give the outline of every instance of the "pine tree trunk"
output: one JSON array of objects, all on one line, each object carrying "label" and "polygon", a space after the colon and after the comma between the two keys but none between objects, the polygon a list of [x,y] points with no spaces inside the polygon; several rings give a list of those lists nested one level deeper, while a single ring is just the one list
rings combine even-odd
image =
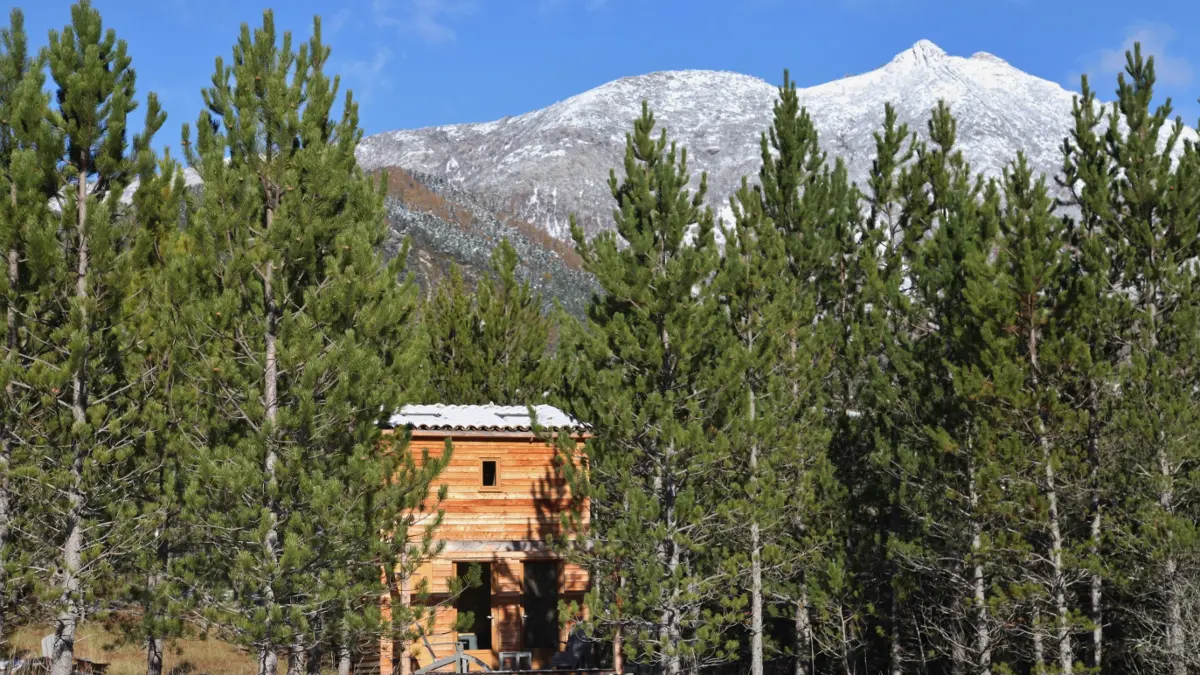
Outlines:
[{"label": "pine tree trunk", "polygon": [[[680,608],[678,606],[678,589],[672,588],[669,593],[663,615],[663,624],[660,638],[665,648],[669,650],[665,665],[665,675],[680,675],[682,671],[682,661],[679,652],[680,641],[682,636]],[[674,539],[674,510],[672,505],[668,511],[668,530],[671,534],[666,542],[667,556],[667,579],[674,579],[681,562],[678,543]]]},{"label": "pine tree trunk", "polygon": [[[794,668],[794,675],[810,675],[812,671],[811,665],[814,651],[813,634],[809,606],[806,578],[801,574],[799,591],[800,595],[793,618],[796,641],[796,660]],[[798,350],[798,341],[793,332],[789,342],[790,357],[792,364],[796,362]],[[799,399],[799,382],[792,382],[792,394],[794,398]]]},{"label": "pine tree trunk", "polygon": [[[903,666],[904,654],[901,635],[900,602],[894,579],[900,574],[899,566],[888,554],[891,538],[899,534],[901,527],[901,514],[898,502],[901,492],[900,478],[893,476],[890,485],[891,502],[888,526],[881,538],[884,543],[881,557],[887,562],[887,570],[891,572],[893,578],[889,580],[889,646],[889,675],[903,675]],[[894,448],[899,446],[893,431],[892,442],[892,461],[896,461]]]},{"label": "pine tree trunk", "polygon": [[[616,675],[624,675],[624,630],[622,610],[623,604],[623,596],[626,580],[625,576],[618,572],[616,586],[617,590],[614,602],[617,618],[612,638],[612,649],[613,669]],[[625,497],[625,505],[628,506],[628,497]],[[620,561],[618,557],[617,564],[619,569]]]},{"label": "pine tree trunk", "polygon": [[[153,633],[146,638],[147,658],[147,675],[162,675],[164,664],[163,660],[165,643],[163,636]],[[163,578],[161,572],[157,571],[150,574],[147,583],[151,598],[156,597]],[[160,544],[160,562],[164,554],[165,545]],[[161,570],[165,571],[165,565]]]},{"label": "pine tree trunk", "polygon": [[[389,624],[391,639],[391,661],[389,673],[393,675],[409,675],[414,669],[408,651],[408,609],[413,601],[413,592],[408,583],[408,551],[403,549],[400,553],[400,567],[405,574],[396,574],[395,568],[384,570],[384,577],[388,586],[388,601],[390,605],[391,613]],[[349,631],[344,631],[343,643],[349,642]],[[399,614],[397,608],[402,608]]]},{"label": "pine tree trunk", "polygon": [[[269,494],[273,492],[276,481],[278,404],[277,391],[278,384],[277,341],[277,312],[273,284],[274,266],[273,261],[267,260],[264,274],[265,348],[264,401],[267,432],[264,462],[264,474]],[[268,522],[264,540],[264,554],[272,567],[278,564],[278,504],[275,496],[268,496]],[[265,642],[260,655],[260,675],[276,675],[277,658],[272,628],[268,619]],[[264,598],[268,606],[273,605],[275,601],[274,587],[268,578],[263,589]],[[274,216],[274,205],[268,205],[266,212],[266,230],[270,231]]]},{"label": "pine tree trunk", "polygon": [[[667,477],[668,472],[673,470],[672,459],[674,455],[673,442],[668,442],[663,461],[664,468],[660,466],[654,478],[654,490],[661,500],[667,535],[659,547],[659,556],[666,570],[666,578],[673,580],[680,565],[680,551],[675,532],[676,520],[674,493],[673,487]],[[682,675],[682,662],[678,649],[681,636],[681,617],[678,605],[678,589],[673,587],[669,591],[662,608],[658,637],[662,648],[666,655],[663,664],[665,675]],[[669,339],[664,329],[662,337],[664,347],[669,347]]]},{"label": "pine tree trunk", "polygon": [[[1187,670],[1182,609],[1182,596],[1178,574],[1178,563],[1174,551],[1174,527],[1170,524],[1167,529],[1166,554],[1163,564],[1162,588],[1166,596],[1165,630],[1167,657],[1172,675],[1186,675]],[[1160,419],[1155,437],[1158,467],[1161,480],[1158,497],[1159,506],[1163,515],[1169,518],[1174,512],[1174,483],[1165,435]],[[1155,284],[1148,295],[1152,300],[1148,307],[1148,325],[1146,331],[1150,338],[1149,352],[1154,353],[1158,347],[1158,313],[1157,308],[1158,288]]]},{"label": "pine tree trunk", "polygon": [[[1048,506],[1048,528],[1050,536],[1051,592],[1055,607],[1056,637],[1058,651],[1057,655],[1060,671],[1068,674],[1072,672],[1074,654],[1071,637],[1069,612],[1066,594],[1066,575],[1063,558],[1063,540],[1058,507],[1058,497],[1052,450],[1045,423],[1040,412],[1035,414],[1035,428],[1041,450],[1045,483],[1044,488]],[[1039,349],[1037,328],[1031,320],[1027,343],[1031,369],[1031,384],[1036,393],[1039,389]]]},{"label": "pine tree trunk", "polygon": [[[973,564],[973,596],[975,603],[975,615],[976,647],[978,663],[978,672],[982,675],[991,675],[991,640],[988,609],[986,603],[985,581],[982,564],[976,560]],[[979,552],[981,536],[977,525],[972,541],[972,549]]]},{"label": "pine tree trunk", "polygon": [[[763,590],[760,525],[757,518],[757,504],[751,504],[750,538],[751,556],[751,662],[750,675],[763,675],[764,670],[763,639]],[[757,487],[758,453],[757,442],[752,441],[750,450],[749,467],[752,488]],[[755,434],[754,424],[756,416],[756,406],[755,393],[751,385],[748,393],[749,399],[749,420],[751,424],[750,433]],[[752,496],[757,498],[757,489],[752,489]]]},{"label": "pine tree trunk", "polygon": [[1187,661],[1185,631],[1183,624],[1182,597],[1181,585],[1178,576],[1178,564],[1173,554],[1168,557],[1165,567],[1167,582],[1166,590],[1167,594],[1168,646],[1169,658],[1173,675],[1187,675]]},{"label": "pine tree trunk", "polygon": [[[673,461],[675,449],[673,439],[667,443],[662,465],[655,475],[655,493],[659,495],[662,505],[667,535],[660,549],[660,554],[667,570],[667,578],[673,580],[681,562],[679,546],[676,536],[675,487],[670,472],[674,471]],[[681,624],[682,617],[678,605],[678,589],[672,586],[666,599],[662,614],[662,623],[659,637],[663,647],[667,650],[667,657],[664,664],[666,675],[680,675],[682,671],[682,664],[679,652],[679,643],[682,635]],[[660,341],[665,354],[670,354],[671,345],[670,336],[664,325],[660,329]]]},{"label": "pine tree trunk", "polygon": [[618,675],[624,675],[623,635],[623,625],[617,624],[614,629],[612,640],[612,653],[613,671]]},{"label": "pine tree trunk", "polygon": [[[1168,657],[1172,675],[1187,675],[1187,659],[1183,620],[1183,593],[1178,571],[1178,562],[1173,549],[1173,529],[1169,529],[1167,541],[1168,552],[1164,562],[1164,591],[1166,595],[1166,632]],[[1158,459],[1163,485],[1159,498],[1161,508],[1167,516],[1173,514],[1174,504],[1173,476],[1162,432],[1160,430]]]},{"label": "pine tree trunk", "polygon": [[307,653],[303,645],[299,641],[295,641],[288,649],[287,668],[287,675],[306,675],[306,657]]},{"label": "pine tree trunk", "polygon": [[[405,636],[408,627],[394,627],[392,642],[392,672],[398,675],[410,675],[412,669],[409,651],[409,641]],[[408,594],[405,587],[400,593],[397,599],[402,603],[406,603]],[[407,582],[401,582],[406,588]],[[407,603],[401,606],[408,607]]]},{"label": "pine tree trunk", "polygon": [[[72,431],[71,449],[70,482],[67,493],[69,507],[65,526],[66,536],[62,554],[61,609],[57,619],[51,675],[70,675],[73,671],[75,634],[83,613],[79,574],[82,570],[83,538],[83,491],[84,447],[77,430],[86,425],[86,411],[88,404],[86,373],[88,365],[88,337],[81,342],[84,352],[76,362],[72,375],[72,392],[71,413],[76,430]],[[86,225],[87,211],[87,162],[85,158],[80,165],[77,186],[77,252],[75,297],[80,315],[78,328],[86,334],[89,328],[87,276],[89,272],[89,243]]]},{"label": "pine tree trunk", "polygon": [[[7,625],[6,619],[10,604],[7,571],[9,551],[9,540],[11,536],[10,515],[9,485],[7,477],[11,458],[9,440],[6,436],[0,439],[0,636],[6,635]],[[0,433],[6,433],[3,429]]]},{"label": "pine tree trunk", "polygon": [[[391,644],[392,644],[390,672],[394,675],[410,675],[412,669],[407,636],[407,618],[402,620],[396,608],[402,608],[403,616],[407,617],[408,609],[411,604],[411,591],[407,574],[397,575],[394,570],[385,572],[388,589],[391,612],[390,621]],[[407,569],[406,551],[401,551],[399,565],[401,569]],[[343,642],[348,642],[348,630],[347,635]]]},{"label": "pine tree trunk", "polygon": [[[966,675],[967,671],[967,656],[964,644],[965,638],[958,630],[954,630],[954,639],[950,649],[951,657],[951,675]],[[961,604],[956,602],[954,608],[956,614],[961,614],[962,609]]]},{"label": "pine tree trunk", "polygon": [[1066,578],[1063,559],[1063,539],[1060,526],[1054,470],[1047,440],[1043,435],[1042,440],[1049,510],[1051,545],[1052,586],[1056,617],[1056,634],[1059,666],[1062,673],[1072,673],[1074,653],[1072,646],[1070,620],[1066,592]]},{"label": "pine tree trunk", "polygon": [[276,675],[278,667],[278,655],[270,646],[259,646],[258,663],[259,675]]},{"label": "pine tree trunk", "polygon": [[991,675],[991,648],[990,619],[986,601],[986,583],[982,561],[982,528],[978,518],[979,500],[976,484],[976,477],[973,460],[968,460],[969,499],[972,513],[972,538],[971,542],[973,589],[973,598],[975,614],[975,644],[979,675]]},{"label": "pine tree trunk", "polygon": [[344,639],[338,646],[338,656],[337,671],[338,675],[350,675],[352,668],[351,651],[349,646]]},{"label": "pine tree trunk", "polygon": [[1092,422],[1088,437],[1090,469],[1091,475],[1090,554],[1093,565],[1098,567],[1091,572],[1090,587],[1090,617],[1092,622],[1091,667],[1096,672],[1102,672],[1103,640],[1102,574],[1098,568],[1101,554],[1101,536],[1102,530],[1100,464],[1098,436],[1095,419],[1097,414],[1094,404],[1090,408]]},{"label": "pine tree trunk", "polygon": [[899,604],[897,594],[893,586],[891,592],[889,618],[889,675],[902,675],[902,660],[903,654],[901,648],[899,609]]},{"label": "pine tree trunk", "polygon": [[319,642],[307,651],[305,658],[306,670],[306,675],[320,675],[324,652]]},{"label": "pine tree trunk", "polygon": [[854,628],[850,621],[843,610],[839,608],[838,613],[840,618],[841,648],[841,662],[843,675],[854,675],[855,671],[854,650],[853,651]]},{"label": "pine tree trunk", "polygon": [[764,631],[763,618],[763,587],[761,553],[761,540],[759,525],[756,521],[751,523],[750,530],[752,552],[751,567],[751,675],[763,675],[764,670],[763,657],[763,635]]},{"label": "pine tree trunk", "polygon": [[800,591],[800,601],[796,604],[794,618],[794,628],[797,642],[794,675],[811,675],[812,671],[811,664],[813,653],[813,633],[809,613],[807,589],[802,579]]},{"label": "pine tree trunk", "polygon": [[147,640],[147,675],[162,675],[164,664],[164,654],[165,642],[161,637],[150,636]]},{"label": "pine tree trunk", "polygon": [[[5,636],[8,628],[6,620],[10,605],[7,570],[9,561],[10,550],[12,510],[8,474],[11,464],[12,450],[15,440],[13,431],[6,425],[0,427],[0,641]],[[17,312],[15,304],[15,293],[19,278],[19,253],[15,248],[9,250],[6,255],[8,288],[10,295],[6,303],[6,345],[5,362],[10,364],[15,358],[17,347]],[[6,400],[12,403],[14,395],[14,383],[8,382],[5,389]],[[12,187],[14,208],[16,205],[15,182]]]},{"label": "pine tree trunk", "polygon": [[1035,606],[1031,614],[1031,628],[1033,648],[1033,664],[1032,673],[1035,675],[1042,675],[1045,671],[1045,663],[1044,642],[1040,611]]},{"label": "pine tree trunk", "polygon": [[[148,575],[147,586],[151,598],[156,598],[168,571],[170,560],[170,550],[164,535],[160,540],[156,556],[157,568]],[[162,635],[153,633],[147,637],[147,675],[162,675],[163,669],[163,658],[165,643]],[[160,470],[160,489],[162,486],[162,474]]]},{"label": "pine tree trunk", "polygon": [[[401,554],[401,567],[407,571],[400,581],[399,587],[400,593],[399,599],[403,607],[408,608],[412,605],[412,590],[408,573],[408,552],[406,548]],[[407,637],[407,626],[404,627],[406,631],[397,647],[399,648],[400,662],[399,675],[411,675],[412,669],[412,661],[410,653],[410,641]]]}]

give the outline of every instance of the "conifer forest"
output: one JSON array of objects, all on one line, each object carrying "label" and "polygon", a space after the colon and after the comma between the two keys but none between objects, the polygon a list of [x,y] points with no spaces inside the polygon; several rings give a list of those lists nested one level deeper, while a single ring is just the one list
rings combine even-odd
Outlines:
[{"label": "conifer forest", "polygon": [[[0,659],[19,629],[37,624],[53,634],[52,675],[71,675],[80,625],[98,620],[145,653],[145,673],[161,675],[173,643],[202,636],[236,645],[266,673],[348,672],[362,645],[417,642],[431,617],[419,587],[410,606],[380,613],[384,582],[439,553],[437,520],[413,518],[414,507],[437,508],[437,475],[453,453],[416,458],[380,434],[381,417],[407,403],[555,405],[589,426],[586,462],[559,467],[590,512],[568,514],[558,553],[587,570],[592,585],[583,606],[564,607],[599,644],[603,666],[621,673],[845,675],[1144,674],[1200,673],[1200,146],[1183,139],[1183,122],[1154,97],[1155,62],[1134,48],[1116,82],[1083,82],[1056,175],[1036,175],[1018,154],[1000,178],[983,178],[957,151],[954,100],[935,108],[920,139],[888,106],[868,182],[852,184],[841,158],[826,152],[786,73],[761,144],[761,166],[731,199],[732,222],[718,221],[680,148],[648,107],[629,124],[624,162],[611,173],[613,232],[572,231],[574,252],[598,286],[582,316],[551,308],[516,275],[517,251],[497,241],[489,273],[474,281],[455,270],[430,293],[418,292],[405,253],[384,256],[386,178],[358,168],[358,103],[328,66],[319,19],[304,38],[277,31],[269,10],[218,58],[200,110],[169,111],[137,85],[134,58],[88,0],[79,0],[41,49],[16,9],[0,32],[0,446]],[[186,165],[203,183],[184,183]]]}]

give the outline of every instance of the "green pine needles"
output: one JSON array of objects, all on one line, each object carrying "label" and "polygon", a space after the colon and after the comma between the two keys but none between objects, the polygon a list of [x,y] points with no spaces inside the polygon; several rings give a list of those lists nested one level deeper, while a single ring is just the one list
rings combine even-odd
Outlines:
[{"label": "green pine needles", "polygon": [[492,251],[489,273],[480,278],[472,292],[468,290],[457,265],[451,268],[448,278],[441,283],[427,309],[424,321],[429,341],[428,399],[433,402],[448,404],[532,405],[544,401],[558,380],[557,363],[550,348],[552,335],[556,332],[555,318],[544,314],[542,296],[532,293],[529,281],[517,279],[517,252],[506,239]]},{"label": "green pine needles", "polygon": [[377,249],[385,234],[381,190],[362,175],[352,154],[361,137],[354,100],[347,95],[337,116],[338,80],[323,73],[330,50],[322,43],[319,20],[309,41],[294,49],[290,33],[277,34],[269,11],[259,29],[244,27],[228,66],[220,59],[188,158],[206,182],[187,231],[193,300],[181,316],[190,351],[192,386],[209,397],[184,412],[207,450],[200,469],[217,489],[209,491],[220,516],[208,521],[222,555],[208,569],[209,617],[259,654],[261,672],[274,673],[276,654],[287,652],[290,672],[301,672],[311,650],[331,635],[348,648],[350,617],[376,601],[379,578],[372,556],[387,520],[375,511],[375,496],[390,478],[381,459],[380,419],[405,400],[418,357],[412,324],[416,296],[411,282],[398,283],[404,256],[385,265]]}]

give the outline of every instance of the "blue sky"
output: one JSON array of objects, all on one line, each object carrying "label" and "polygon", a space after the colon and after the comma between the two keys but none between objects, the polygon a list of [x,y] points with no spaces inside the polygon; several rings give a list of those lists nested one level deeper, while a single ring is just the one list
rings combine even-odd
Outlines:
[{"label": "blue sky", "polygon": [[[93,0],[107,22],[129,45],[141,92],[157,90],[170,116],[157,144],[177,146],[181,123],[194,120],[201,106],[200,89],[210,81],[216,55],[228,56],[241,23],[260,24],[263,9],[274,6],[277,25],[307,38],[314,14],[323,16],[325,40],[333,49],[331,65],[361,101],[361,122],[367,133],[437,124],[490,120],[539,108],[619,77],[666,69],[699,68],[739,71],[778,83],[786,66],[802,87],[878,67],[922,37],[932,40],[953,55],[992,52],[1019,68],[1074,89],[1080,73],[1090,72],[1103,98],[1110,98],[1125,50],[1137,39],[1158,58],[1161,88],[1192,126],[1200,113],[1200,41],[1186,39],[1200,22],[1200,3],[1193,0],[1114,1],[1106,0],[349,0],[341,3],[301,0]],[[22,0],[27,26],[36,42],[44,45],[46,32],[69,21],[70,0]]]}]

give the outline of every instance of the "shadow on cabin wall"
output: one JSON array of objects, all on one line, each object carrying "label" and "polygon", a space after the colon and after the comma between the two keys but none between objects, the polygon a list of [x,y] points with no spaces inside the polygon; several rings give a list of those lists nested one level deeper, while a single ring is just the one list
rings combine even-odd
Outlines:
[{"label": "shadow on cabin wall", "polygon": [[[579,507],[578,501],[569,496],[569,488],[554,466],[548,466],[532,484],[529,492],[533,505],[533,517],[527,520],[524,537],[507,542],[509,549],[528,554],[517,559],[495,555],[488,561],[470,561],[488,565],[491,578],[485,581],[491,591],[495,641],[488,640],[493,651],[532,651],[537,664],[548,662],[550,656],[564,647],[567,633],[561,623],[570,617],[559,616],[559,600],[582,604],[583,593],[566,591],[571,581],[566,575],[566,566],[556,553],[556,544],[563,539],[562,515],[565,509]],[[485,624],[476,621],[477,630],[486,630]],[[488,648],[476,637],[479,650]],[[467,610],[466,606],[456,602],[456,609]]]},{"label": "shadow on cabin wall", "polygon": [[[558,455],[537,453],[539,462],[545,457],[545,466],[532,478],[529,471],[514,470],[504,462],[507,457],[520,457],[520,453],[499,448],[484,450],[475,448],[469,462],[480,461],[478,479],[485,488],[491,486],[488,455],[497,456],[499,464],[495,469],[501,477],[496,491],[528,495],[524,528],[521,538],[494,541],[507,551],[489,554],[450,547],[440,558],[451,565],[447,571],[459,577],[466,575],[470,565],[480,564],[486,574],[481,586],[468,590],[450,604],[453,613],[441,621],[442,630],[446,630],[461,613],[470,612],[474,615],[471,627],[477,652],[491,651],[494,658],[502,651],[533,651],[534,667],[546,667],[552,655],[564,648],[567,635],[560,623],[569,617],[560,616],[559,600],[581,606],[584,594],[577,571],[569,570],[556,554],[555,543],[564,541],[562,515],[566,509],[582,507],[581,501],[571,497],[569,487],[556,466]],[[412,646],[426,658],[431,650],[439,658],[454,650],[454,635],[436,634]],[[482,529],[477,535],[458,533],[466,541],[490,540]],[[527,487],[514,484],[513,479],[502,476],[518,473]],[[513,451],[525,444],[541,444],[539,440],[517,440]],[[429,598],[435,604],[449,599],[444,593]],[[448,513],[456,509],[452,496],[444,506]]]}]

